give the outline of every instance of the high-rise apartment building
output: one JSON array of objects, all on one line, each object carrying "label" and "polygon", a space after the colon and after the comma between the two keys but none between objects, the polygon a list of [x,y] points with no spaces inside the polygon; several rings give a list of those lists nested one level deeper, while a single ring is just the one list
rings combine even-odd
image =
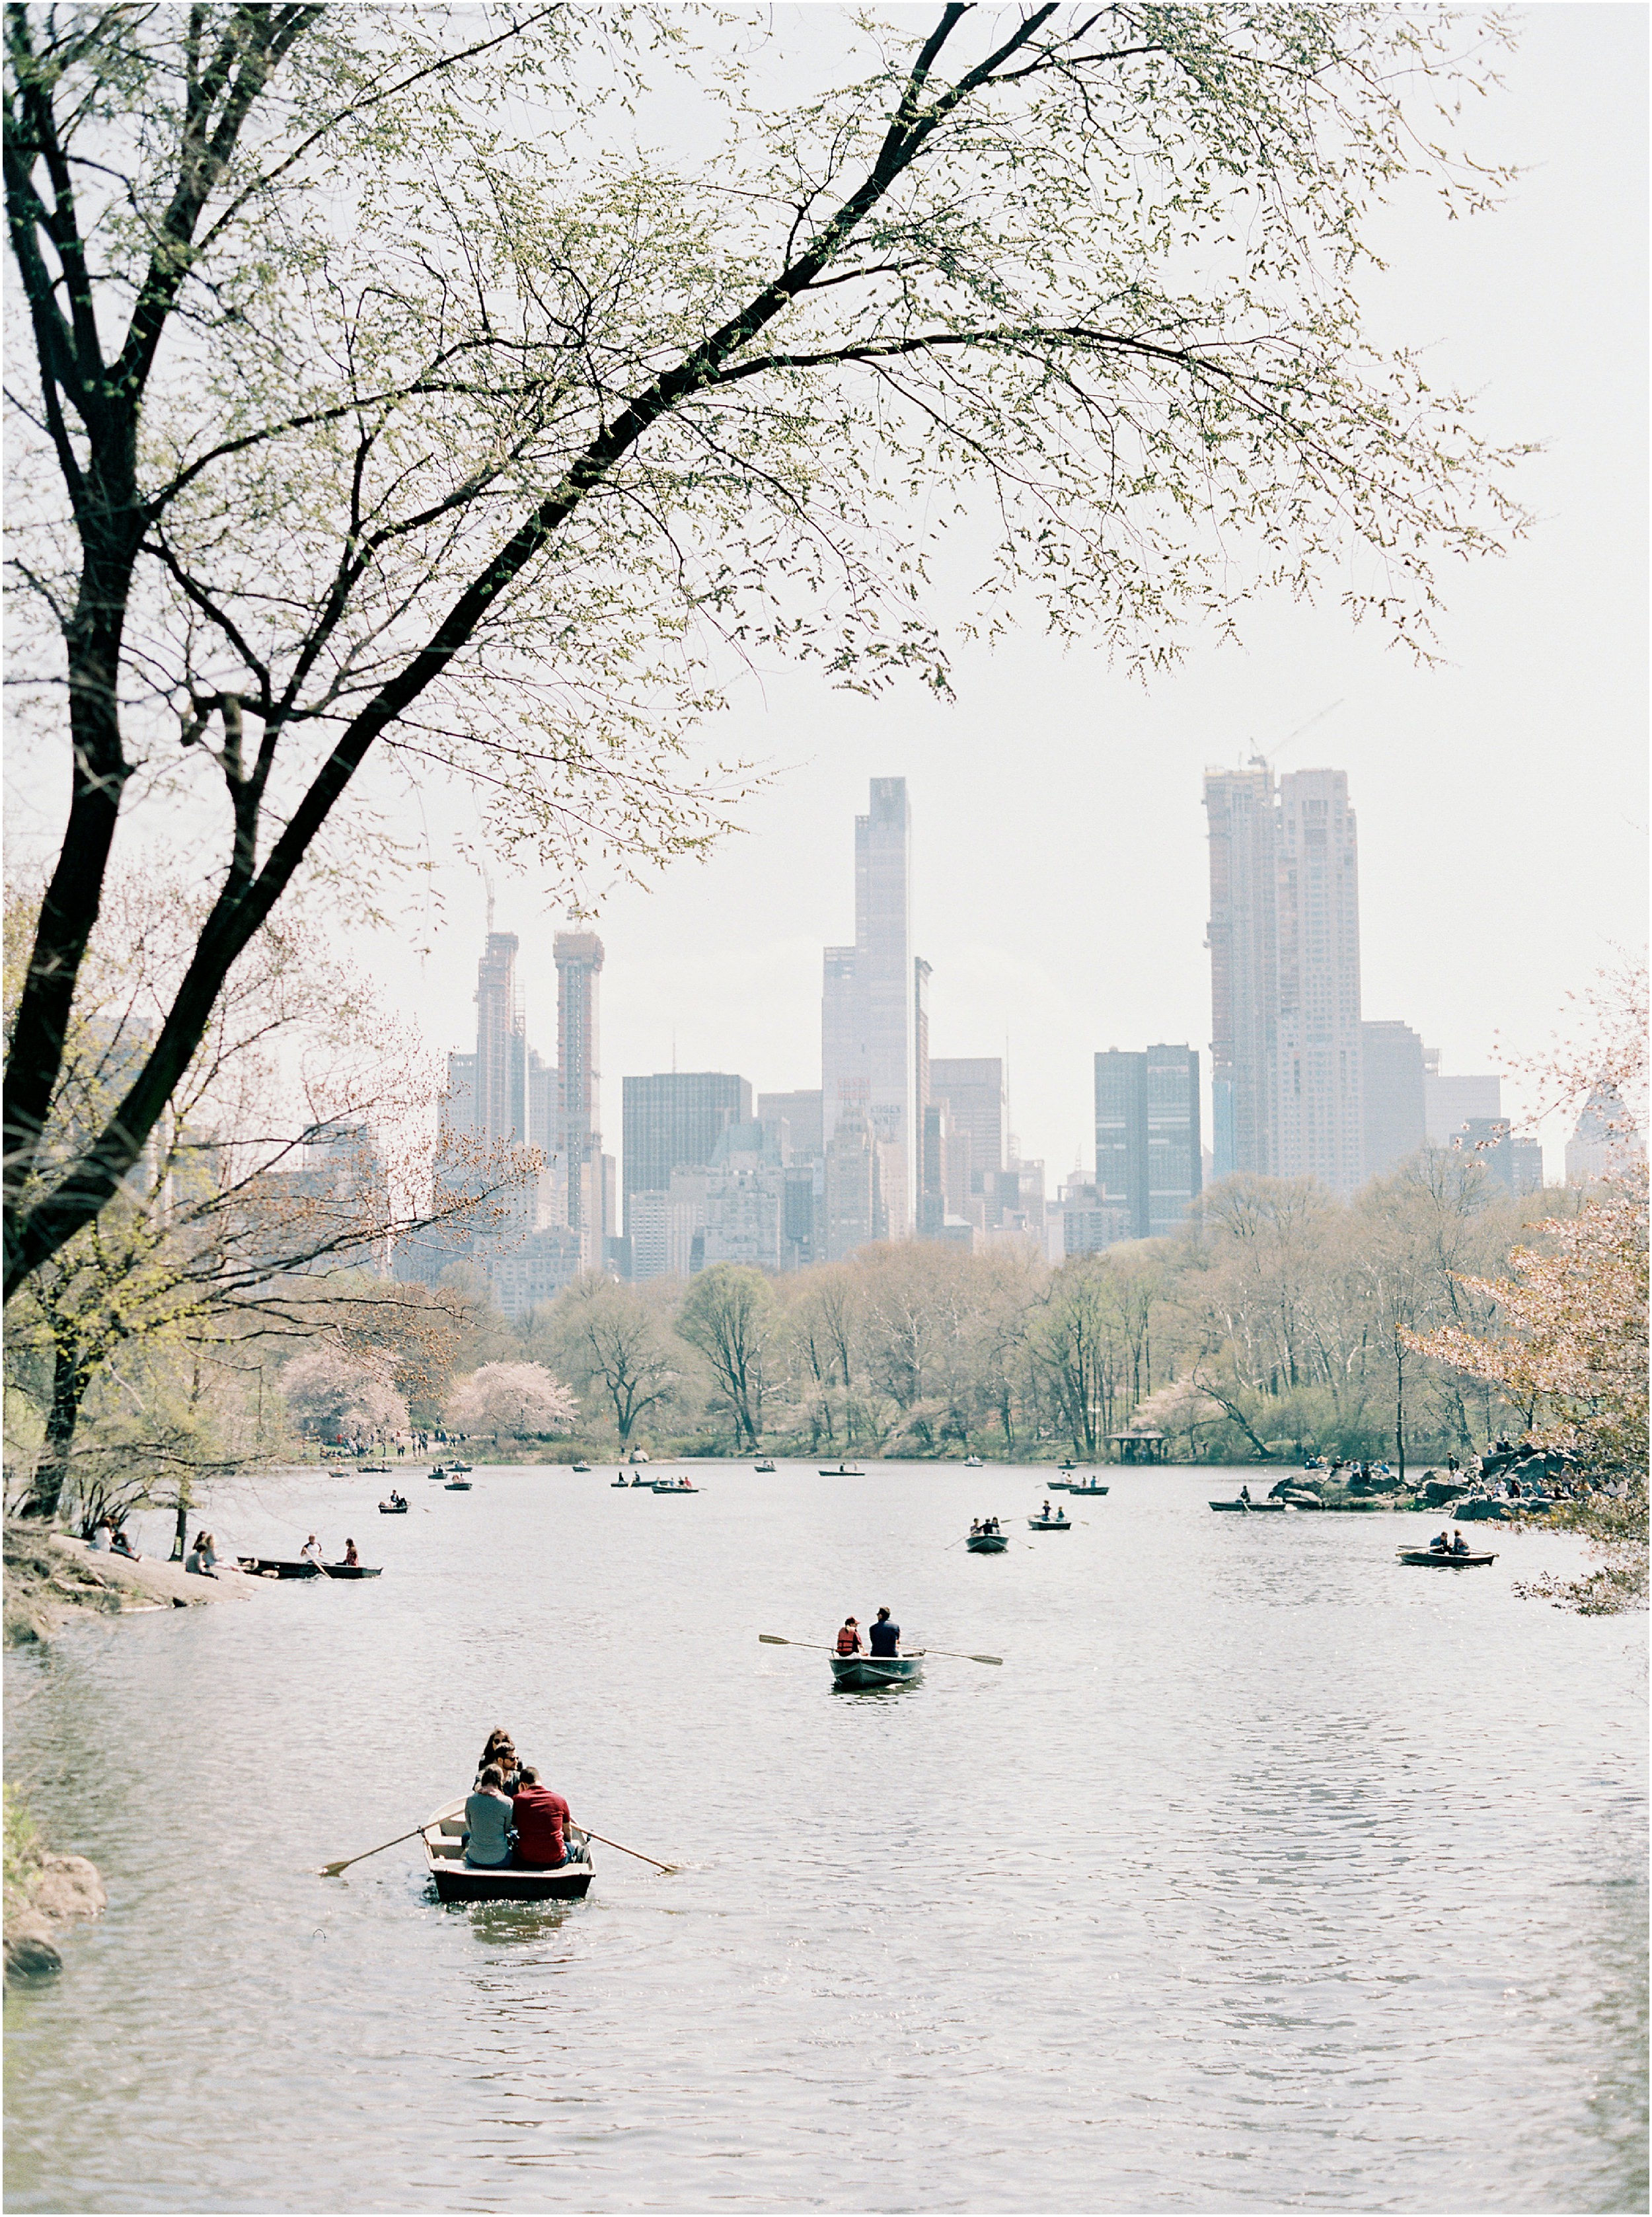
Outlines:
[{"label": "high-rise apartment building", "polygon": [[558,985],[558,1058],[561,1147],[565,1182],[567,1228],[580,1235],[589,1268],[600,1259],[605,1232],[600,1106],[599,979],[605,957],[601,941],[593,933],[557,933],[552,947]]},{"label": "high-rise apartment building", "polygon": [[1324,769],[1289,773],[1279,781],[1265,767],[1205,775],[1205,794],[1210,831],[1213,1142],[1217,1176],[1239,1170],[1291,1177],[1311,1175],[1337,1194],[1350,1195],[1364,1179],[1364,1139],[1357,828],[1343,773]]},{"label": "high-rise apartment building", "polygon": [[1123,1236],[1138,1238],[1169,1237],[1181,1228],[1203,1186],[1199,1054],[1188,1046],[1158,1043],[1141,1052],[1110,1050],[1094,1056],[1096,1172],[1092,1207],[1115,1212],[1129,1228]]},{"label": "high-rise apartment building", "polygon": [[822,1017],[823,1140],[829,1160],[839,1122],[847,1116],[864,1121],[878,1154],[878,1219],[887,1227],[880,1236],[905,1238],[913,1227],[918,1142],[915,1112],[915,972],[910,942],[910,812],[904,778],[871,780],[869,812],[855,822],[855,943],[824,951]]},{"label": "high-rise apartment building", "polygon": [[516,963],[520,943],[516,934],[489,932],[478,970],[475,1129],[492,1140],[528,1145],[526,1026]]},{"label": "high-rise apartment building", "polygon": [[783,1163],[798,1165],[817,1163],[823,1158],[823,1096],[819,1089],[758,1095],[756,1103],[758,1118],[770,1132],[772,1143]]},{"label": "high-rise apartment building", "polygon": [[1421,1150],[1427,1141],[1424,1049],[1421,1036],[1402,1022],[1366,1022],[1361,1026],[1364,1102],[1365,1168],[1366,1178],[1383,1176]]},{"label": "high-rise apartment building", "polygon": [[824,1155],[821,1220],[817,1233],[824,1261],[841,1260],[867,1244],[890,1237],[887,1214],[880,1189],[885,1153],[866,1112],[847,1106],[839,1114]]},{"label": "high-rise apartment building", "polygon": [[1344,772],[1318,769],[1288,773],[1279,780],[1278,818],[1279,864],[1277,899],[1279,961],[1279,1158],[1280,1176],[1314,1177],[1333,1192],[1347,1198],[1364,1182],[1364,1143],[1357,830]]},{"label": "high-rise apartment building", "polygon": [[1500,1078],[1495,1074],[1448,1074],[1440,1072],[1440,1050],[1423,1048],[1425,1134],[1427,1146],[1441,1148],[1451,1147],[1467,1121],[1500,1118],[1501,1113]]},{"label": "high-rise apartment building", "polygon": [[1276,1105],[1279,991],[1277,825],[1271,772],[1266,768],[1205,773],[1204,794],[1209,830],[1211,899],[1207,941],[1211,966],[1212,1010],[1211,1065],[1213,1169],[1218,1179],[1242,1170],[1271,1176],[1277,1172]]},{"label": "high-rise apartment building", "polygon": [[971,1181],[1005,1168],[1008,1119],[1004,1064],[999,1058],[940,1058],[929,1062],[929,1099],[946,1107],[953,1133],[968,1145]]},{"label": "high-rise apartment building", "polygon": [[622,1081],[623,1115],[622,1169],[626,1232],[632,1232],[632,1196],[641,1192],[667,1192],[675,1170],[704,1169],[712,1162],[720,1139],[730,1127],[752,1121],[752,1088],[748,1081],[736,1075],[718,1072],[670,1072],[626,1078]]}]

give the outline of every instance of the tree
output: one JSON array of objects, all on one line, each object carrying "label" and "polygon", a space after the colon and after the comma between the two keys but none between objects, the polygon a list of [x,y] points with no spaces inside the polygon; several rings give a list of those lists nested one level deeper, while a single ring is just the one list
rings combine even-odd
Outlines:
[{"label": "tree", "polygon": [[[946,647],[927,602],[929,521],[961,516],[989,584],[963,627],[1006,624],[1026,584],[1054,627],[1147,666],[1171,657],[1184,613],[1224,623],[1259,582],[1304,593],[1369,550],[1378,582],[1343,599],[1427,652],[1439,557],[1482,553],[1522,522],[1465,400],[1365,340],[1356,290],[1370,209],[1408,170],[1426,170],[1454,213],[1488,206],[1503,180],[1439,148],[1458,94],[1486,79],[1446,14],[1333,5],[942,7],[922,23],[848,19],[845,85],[776,105],[749,22],[549,7],[516,16],[206,0],[186,9],[9,8],[5,128],[8,225],[22,310],[12,533],[39,709],[63,763],[68,803],[8,1053],[4,1118],[7,1294],[108,1205],[141,1153],[243,951],[344,821],[371,759],[469,777],[507,847],[527,846],[560,877],[599,853],[638,868],[702,845],[723,824],[734,781],[688,763],[686,735],[718,695],[718,664],[777,648],[815,658],[831,681],[876,689],[903,669],[946,684]],[[46,1166],[41,1143],[81,973],[120,835],[153,792],[197,865],[201,825],[220,827],[213,898],[175,995],[120,1100],[70,1158]],[[652,37],[729,116],[729,143],[675,166],[636,151]]]},{"label": "tree", "polygon": [[447,1424],[462,1433],[491,1432],[496,1442],[502,1435],[521,1439],[569,1430],[578,1411],[574,1394],[543,1365],[532,1362],[496,1362],[487,1363],[457,1384],[449,1397],[447,1410]]},{"label": "tree", "polygon": [[755,1450],[761,1443],[765,1385],[765,1360],[780,1315],[769,1283],[757,1269],[721,1262],[700,1273],[693,1281],[675,1321],[678,1334],[705,1357],[730,1418],[736,1452],[744,1444]]},{"label": "tree", "polygon": [[[200,1353],[262,1333],[286,1336],[342,1326],[346,1308],[366,1304],[382,1331],[385,1288],[353,1286],[352,1265],[384,1270],[393,1240],[417,1232],[484,1226],[502,1213],[499,1195],[536,1165],[520,1152],[444,1136],[433,1164],[421,1123],[435,1097],[436,1080],[424,1052],[379,1015],[372,992],[331,951],[301,906],[290,906],[250,947],[148,1142],[114,1200],[34,1273],[7,1308],[9,1377],[40,1400],[45,1414],[29,1505],[39,1516],[54,1516],[69,1485],[87,1394],[101,1370],[119,1353],[130,1375],[139,1349],[165,1342]],[[42,1143],[46,1162],[67,1158],[113,1109],[161,1018],[203,907],[192,888],[164,875],[114,882],[85,963]],[[5,1014],[9,1037],[39,906],[38,894],[21,881],[8,887],[5,911]],[[117,1440],[138,1437],[124,1422],[89,1450],[104,1488]],[[428,1337],[432,1321],[419,1289],[395,1288]]]},{"label": "tree", "polygon": [[582,1278],[558,1297],[546,1321],[545,1331],[570,1374],[588,1386],[598,1386],[611,1405],[621,1450],[626,1448],[638,1422],[674,1399],[681,1377],[673,1363],[669,1343],[647,1301],[632,1289],[595,1273]]},{"label": "tree", "polygon": [[385,1433],[405,1430],[409,1420],[406,1402],[394,1386],[395,1358],[389,1349],[365,1349],[351,1351],[335,1344],[321,1343],[304,1349],[287,1362],[280,1381],[286,1401],[300,1423],[326,1438],[359,1441]]}]

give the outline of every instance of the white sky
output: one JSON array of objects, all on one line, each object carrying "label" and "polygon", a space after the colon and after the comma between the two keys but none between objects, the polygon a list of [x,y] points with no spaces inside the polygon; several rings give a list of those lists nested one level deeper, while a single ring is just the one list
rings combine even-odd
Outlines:
[{"label": "white sky", "polygon": [[[767,762],[775,781],[742,812],[744,830],[706,863],[681,866],[650,892],[623,890],[605,908],[601,1059],[605,1136],[618,1152],[621,1076],[671,1067],[727,1068],[766,1091],[819,1084],[820,949],[853,936],[853,821],[874,774],[909,779],[915,823],[915,948],[933,962],[931,1050],[938,1055],[1009,1053],[1013,1127],[1055,1177],[1093,1159],[1090,1059],[1096,1048],[1210,1036],[1203,768],[1276,746],[1331,702],[1341,704],[1281,754],[1281,768],[1345,768],[1359,822],[1365,1015],[1411,1022],[1454,1071],[1491,1067],[1497,1034],[1516,1053],[1540,1048],[1574,991],[1613,952],[1645,943],[1647,12],[1641,5],[1544,4],[1528,9],[1506,83],[1470,119],[1466,142],[1482,159],[1530,166],[1501,214],[1449,225],[1423,195],[1384,227],[1391,272],[1370,294],[1378,335],[1427,345],[1439,380],[1478,390],[1487,432],[1545,443],[1522,480],[1538,528],[1507,560],[1446,574],[1445,667],[1424,672],[1331,608],[1259,608],[1242,651],[1196,643],[1181,672],[1141,687],[1027,629],[993,652],[959,653],[950,707],[911,688],[874,705],[782,667],[746,689],[710,746]],[[437,1049],[470,1046],[485,898],[478,878],[456,865],[441,871],[447,922],[425,954],[418,917],[358,950]],[[530,1041],[555,1055],[554,895],[496,870],[498,926],[522,935]],[[1546,1130],[1549,1175],[1558,1176],[1560,1132]]]}]

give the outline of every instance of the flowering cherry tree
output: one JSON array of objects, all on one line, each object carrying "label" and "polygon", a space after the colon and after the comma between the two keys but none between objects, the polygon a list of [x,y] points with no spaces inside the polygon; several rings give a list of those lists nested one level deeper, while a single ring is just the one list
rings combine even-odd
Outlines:
[{"label": "flowering cherry tree", "polygon": [[389,1349],[371,1348],[353,1351],[325,1343],[306,1349],[287,1365],[280,1383],[289,1406],[299,1423],[326,1436],[358,1440],[378,1432],[404,1430],[410,1420],[406,1400],[394,1385],[395,1358]]},{"label": "flowering cherry tree", "polygon": [[447,1421],[450,1428],[464,1433],[491,1433],[496,1441],[502,1436],[521,1438],[569,1430],[577,1412],[576,1397],[547,1368],[535,1362],[490,1362],[456,1383],[447,1405]]}]

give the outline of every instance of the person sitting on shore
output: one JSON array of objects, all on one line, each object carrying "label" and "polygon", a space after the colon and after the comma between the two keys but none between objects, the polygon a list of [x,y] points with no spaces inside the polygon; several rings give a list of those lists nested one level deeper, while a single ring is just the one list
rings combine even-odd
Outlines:
[{"label": "person sitting on shore", "polygon": [[852,1615],[846,1619],[836,1637],[836,1653],[843,1658],[862,1652],[862,1644],[857,1621]]},{"label": "person sitting on shore", "polygon": [[131,1547],[123,1526],[114,1530],[109,1543],[110,1552],[134,1562],[140,1561],[143,1558]]},{"label": "person sitting on shore", "polygon": [[899,1654],[900,1627],[891,1621],[891,1611],[886,1608],[879,1608],[874,1624],[869,1629],[868,1638],[871,1654],[876,1658],[893,1658]]},{"label": "person sitting on shore", "polygon": [[108,1552],[112,1544],[112,1528],[108,1516],[101,1517],[90,1535],[88,1544],[91,1552]]},{"label": "person sitting on shore", "polygon": [[569,1838],[570,1809],[565,1800],[542,1784],[537,1769],[524,1766],[512,1803],[512,1819],[516,1836],[513,1861],[517,1867],[533,1869],[555,1869],[570,1862],[589,1860],[584,1845]]},{"label": "person sitting on shore", "polygon": [[465,1843],[466,1863],[479,1868],[497,1868],[509,1862],[512,1848],[511,1820],[512,1802],[504,1788],[503,1775],[496,1763],[484,1766],[475,1789],[466,1800]]},{"label": "person sitting on shore", "polygon": [[192,1547],[185,1559],[183,1567],[186,1573],[212,1577],[216,1576],[203,1553],[208,1535],[202,1532],[198,1534]]},{"label": "person sitting on shore", "polygon": [[197,1550],[200,1554],[203,1570],[210,1574],[215,1573],[218,1561],[214,1535],[209,1530],[197,1536]]}]

